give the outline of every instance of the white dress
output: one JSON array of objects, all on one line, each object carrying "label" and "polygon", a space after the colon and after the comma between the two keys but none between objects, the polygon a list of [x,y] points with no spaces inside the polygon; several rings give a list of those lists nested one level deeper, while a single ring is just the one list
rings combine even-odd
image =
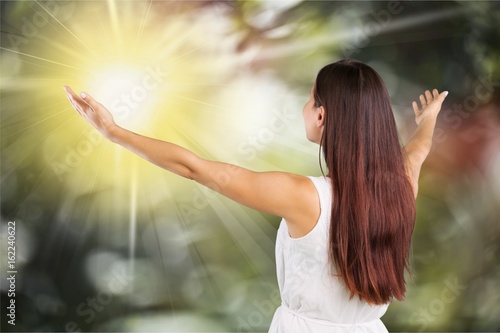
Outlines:
[{"label": "white dress", "polygon": [[290,238],[285,220],[281,221],[277,234],[276,249],[276,255],[277,277],[282,303],[275,312],[270,326],[269,333],[338,333],[352,332],[361,333],[367,332],[376,333],[388,332],[386,328],[380,319],[385,313],[390,303],[374,306],[360,300],[356,295],[349,301],[349,291],[338,278],[329,275],[329,269],[327,252],[331,211],[331,186],[329,177],[308,177],[314,184],[319,194],[321,211],[319,219],[312,231],[300,238]]}]

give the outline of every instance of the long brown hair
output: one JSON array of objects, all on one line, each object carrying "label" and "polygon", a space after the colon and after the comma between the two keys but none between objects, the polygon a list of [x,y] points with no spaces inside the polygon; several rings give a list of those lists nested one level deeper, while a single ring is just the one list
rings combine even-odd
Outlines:
[{"label": "long brown hair", "polygon": [[405,155],[401,146],[387,88],[378,73],[368,65],[352,59],[346,59],[325,66],[319,72],[315,82],[314,95],[316,106],[324,106],[326,115],[321,144],[332,185],[332,199],[331,224],[329,239],[329,259],[334,265],[336,274],[342,278],[351,293],[351,298],[356,295],[371,304],[386,304],[394,298],[402,301],[406,292],[405,269],[410,273],[409,256],[416,212],[414,193],[405,171]]}]

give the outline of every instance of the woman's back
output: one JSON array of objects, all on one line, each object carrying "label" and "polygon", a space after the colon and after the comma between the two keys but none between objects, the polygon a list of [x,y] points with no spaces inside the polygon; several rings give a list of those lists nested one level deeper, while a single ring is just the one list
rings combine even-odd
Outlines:
[{"label": "woman's back", "polygon": [[308,177],[316,187],[320,202],[320,215],[317,223],[311,231],[303,237],[292,238],[289,233],[286,221],[282,220],[278,230],[276,245],[276,259],[278,283],[283,304],[276,311],[269,332],[302,332],[346,332],[356,329],[357,332],[388,332],[380,318],[386,311],[389,304],[373,306],[361,300],[356,296],[349,299],[350,294],[341,279],[331,275],[331,267],[328,260],[328,247],[332,197],[330,178],[322,177]]}]

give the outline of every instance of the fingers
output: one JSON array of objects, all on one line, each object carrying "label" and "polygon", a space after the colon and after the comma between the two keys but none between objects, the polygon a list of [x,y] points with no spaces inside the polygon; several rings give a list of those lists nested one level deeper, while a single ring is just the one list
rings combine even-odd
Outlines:
[{"label": "fingers", "polygon": [[413,101],[412,104],[413,109],[416,114],[420,113],[419,112],[419,110],[417,102]]},{"label": "fingers", "polygon": [[[421,109],[419,109],[418,102],[413,100],[412,107],[415,113],[417,125],[421,121],[419,120],[423,115],[428,113],[431,114],[435,113],[437,111],[439,113],[440,107],[448,93],[447,91],[443,91],[440,95],[437,89],[432,89],[432,94],[430,90],[426,90],[424,93],[419,96],[419,100],[421,104]],[[431,110],[428,112],[425,110]]]},{"label": "fingers", "polygon": [[437,89],[433,89],[433,95],[434,99],[437,99],[439,96],[438,90]]},{"label": "fingers", "polygon": [[69,87],[65,86],[64,85],[63,89],[66,93],[66,95],[69,101],[72,105],[75,110],[82,116],[84,116],[83,112],[84,112],[82,107],[77,99],[75,99],[75,95]]},{"label": "fingers", "polygon": [[92,119],[93,122],[97,121],[101,122],[105,122],[106,115],[103,106],[89,95],[83,92],[79,96],[68,86],[63,86],[63,90],[66,91],[68,99],[69,99],[73,106],[79,113],[83,117],[87,119],[87,120]]},{"label": "fingers", "polygon": [[433,98],[433,97],[430,91],[428,90],[425,91],[425,95],[427,102],[427,104],[430,104],[432,102]]},{"label": "fingers", "polygon": [[81,103],[81,100],[79,96],[68,86],[63,86],[63,90],[65,90],[67,94],[68,97],[72,99],[72,101],[74,101],[78,103]]},{"label": "fingers", "polygon": [[97,111],[97,109],[102,105],[96,101],[91,97],[87,94],[82,92],[79,96],[68,86],[63,86],[63,91],[64,89],[67,93],[68,99],[73,103],[80,107],[83,111],[90,109],[89,111]]},{"label": "fingers", "polygon": [[86,103],[68,86],[63,86],[63,89],[66,93],[68,99],[78,113],[82,116],[84,116],[88,108]]},{"label": "fingers", "polygon": [[100,103],[92,97],[86,93],[82,92],[80,95],[85,103],[94,111],[94,115],[99,121],[101,125],[106,126],[111,126],[115,124],[114,121],[112,114]]},{"label": "fingers", "polygon": [[425,99],[424,95],[420,95],[419,98],[423,109],[424,108],[425,108],[427,104],[426,100]]},{"label": "fingers", "polygon": [[[432,93],[428,90],[419,96],[420,104],[421,102],[422,109],[424,108],[434,100],[442,98],[444,101],[444,98],[448,95],[448,91],[444,91],[440,94],[437,89],[432,89]],[[416,113],[418,110],[418,106],[415,100],[412,104],[412,105]]]},{"label": "fingers", "polygon": [[95,112],[99,113],[99,109],[103,106],[89,95],[83,92],[81,92],[80,96],[85,103],[92,108]]},{"label": "fingers", "polygon": [[82,115],[79,109],[76,105],[71,96],[67,93],[66,92],[66,96],[68,100],[74,109],[81,115]]}]

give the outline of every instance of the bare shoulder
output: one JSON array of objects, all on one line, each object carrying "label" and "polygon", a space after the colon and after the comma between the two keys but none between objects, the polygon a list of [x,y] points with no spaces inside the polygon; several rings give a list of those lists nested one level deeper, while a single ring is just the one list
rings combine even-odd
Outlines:
[{"label": "bare shoulder", "polygon": [[304,236],[313,229],[317,222],[321,212],[319,195],[315,185],[310,178],[303,176],[295,175],[296,189],[294,197],[292,200],[296,203],[297,207],[293,211],[293,215],[286,218],[288,229],[291,237],[295,238]]},{"label": "bare shoulder", "polygon": [[300,175],[291,173],[282,173],[291,180],[293,187],[290,188],[289,199],[295,203],[299,207],[300,213],[295,212],[294,216],[288,216],[286,219],[293,223],[296,219],[301,220],[304,216],[314,215],[319,209],[319,197],[315,186],[311,179],[305,176]]}]

